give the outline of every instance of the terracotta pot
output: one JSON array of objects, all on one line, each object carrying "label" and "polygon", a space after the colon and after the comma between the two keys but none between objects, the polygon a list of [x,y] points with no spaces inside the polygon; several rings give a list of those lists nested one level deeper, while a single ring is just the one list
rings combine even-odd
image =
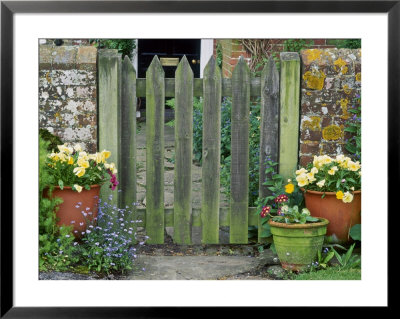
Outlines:
[{"label": "terracotta pot", "polygon": [[356,224],[361,224],[361,191],[357,191],[353,192],[354,197],[352,203],[345,203],[341,200],[337,199],[335,192],[325,192],[325,197],[322,199],[323,192],[307,190],[301,189],[304,191],[305,203],[311,214],[311,216],[319,216],[328,219],[330,223],[327,229],[327,238],[330,243],[339,243],[344,244],[352,241],[349,235],[351,227]]},{"label": "terracotta pot", "polygon": [[[87,228],[87,222],[95,223],[97,218],[99,193],[101,185],[92,185],[90,191],[83,188],[81,192],[73,191],[71,187],[64,187],[62,191],[59,186],[55,186],[51,197],[59,197],[63,199],[63,203],[59,204],[56,213],[58,219],[57,226],[68,225],[66,226],[73,225],[73,233],[76,238],[81,238],[83,233]],[[47,197],[47,190],[45,190],[43,195]]]},{"label": "terracotta pot", "polygon": [[269,223],[276,250],[282,266],[285,269],[295,271],[299,271],[306,270],[316,259],[318,251],[321,251],[327,229],[329,222],[327,219],[321,218],[321,222],[302,224],[292,224],[280,223],[270,220]]}]

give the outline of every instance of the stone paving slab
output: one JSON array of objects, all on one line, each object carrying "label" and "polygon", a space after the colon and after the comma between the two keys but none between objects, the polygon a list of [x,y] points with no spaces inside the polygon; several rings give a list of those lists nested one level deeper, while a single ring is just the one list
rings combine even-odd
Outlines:
[{"label": "stone paving slab", "polygon": [[127,279],[134,280],[214,280],[253,270],[260,266],[260,259],[253,257],[231,256],[141,256],[137,261],[137,265],[141,268],[145,268],[145,271],[139,270],[133,272]]}]

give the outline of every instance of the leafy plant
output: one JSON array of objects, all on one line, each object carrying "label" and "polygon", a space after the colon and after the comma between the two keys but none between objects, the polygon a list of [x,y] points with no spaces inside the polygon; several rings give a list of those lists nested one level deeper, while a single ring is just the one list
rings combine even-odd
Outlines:
[{"label": "leafy plant", "polygon": [[346,122],[346,126],[344,130],[346,132],[352,133],[352,137],[346,141],[345,149],[351,153],[355,160],[359,160],[361,163],[361,99],[360,95],[357,95],[355,101],[358,106],[353,105],[348,111],[353,114],[351,120]]},{"label": "leafy plant", "polygon": [[91,39],[90,42],[93,46],[100,48],[115,49],[117,49],[119,53],[122,53],[122,57],[127,56],[132,59],[132,53],[133,51],[136,47],[136,41],[133,39]]},{"label": "leafy plant", "polygon": [[39,271],[53,270],[60,271],[66,270],[79,259],[74,253],[75,250],[72,244],[74,238],[71,231],[72,227],[58,227],[56,224],[56,209],[58,204],[62,203],[62,199],[58,198],[51,198],[52,186],[47,191],[48,197],[44,196],[44,192],[48,185],[51,185],[52,177],[49,172],[46,163],[47,152],[50,143],[40,137],[39,140]]},{"label": "leafy plant", "polygon": [[361,224],[355,224],[350,230],[350,234],[349,234],[352,239],[355,240],[361,241]]},{"label": "leafy plant", "polygon": [[361,39],[339,39],[331,41],[337,48],[357,49],[361,48]]},{"label": "leafy plant", "polygon": [[218,42],[216,46],[216,59],[217,65],[221,68],[222,68],[223,58],[223,54],[222,47],[221,43]]},{"label": "leafy plant", "polygon": [[40,138],[44,141],[49,142],[48,144],[47,151],[50,151],[57,150],[57,145],[59,145],[63,144],[63,143],[59,137],[51,133],[46,129],[40,128],[39,130],[39,134]]},{"label": "leafy plant", "polygon": [[328,265],[328,263],[334,256],[335,255],[333,250],[329,250],[328,248],[324,248],[322,252],[319,250],[317,254],[317,261],[313,263],[313,267],[316,269],[320,269],[321,268],[326,269]]},{"label": "leafy plant", "polygon": [[50,185],[58,185],[62,189],[66,186],[71,186],[74,191],[81,192],[83,188],[89,190],[91,185],[102,184],[110,177],[110,188],[115,189],[119,182],[116,179],[116,175],[117,171],[114,163],[107,163],[106,159],[112,154],[108,151],[104,150],[93,154],[88,154],[84,152],[79,144],[75,144],[74,147],[67,146],[67,143],[63,145],[58,145],[59,152],[53,152],[47,156],[46,166],[50,177],[48,181]]},{"label": "leafy plant", "polygon": [[309,39],[288,39],[284,41],[284,51],[289,52],[299,52],[304,49],[306,49],[310,47],[314,44],[314,41]]},{"label": "leafy plant", "polygon": [[347,252],[341,255],[333,248],[332,248],[336,258],[338,261],[340,265],[340,269],[344,269],[359,268],[361,263],[361,259],[357,256],[356,255],[352,255],[355,244],[353,244],[347,251]]},{"label": "leafy plant", "polygon": [[[285,180],[282,175],[278,174],[276,170],[278,163],[271,160],[267,157],[265,167],[266,179],[263,184],[267,186],[270,194],[264,198],[259,198],[256,200],[257,210],[257,214],[261,214],[261,217],[266,217],[263,212],[264,207],[269,207],[269,211],[274,215],[280,213],[280,207],[283,202],[292,207],[295,206],[299,209],[304,208],[304,201],[303,194],[291,179]],[[261,224],[262,230],[261,237],[271,237],[270,227],[268,223],[269,218],[261,218]],[[285,199],[281,203],[279,198]]]},{"label": "leafy plant", "polygon": [[306,190],[311,190],[323,192],[336,192],[336,197],[346,203],[352,202],[353,198],[352,192],[361,189],[361,166],[359,162],[353,162],[350,158],[343,155],[339,155],[333,158],[327,155],[320,156],[314,156],[313,163],[309,163],[306,168],[302,168],[296,171],[296,181],[298,186],[303,188]]},{"label": "leafy plant", "polygon": [[[123,273],[132,269],[137,255],[137,247],[133,244],[143,245],[147,237],[142,241],[138,241],[137,230],[137,224],[141,222],[127,206],[123,209],[119,209],[106,201],[99,200],[99,204],[97,222],[90,222],[79,247],[83,265],[94,271],[102,273],[121,272]],[[108,200],[112,201],[112,194]]]}]

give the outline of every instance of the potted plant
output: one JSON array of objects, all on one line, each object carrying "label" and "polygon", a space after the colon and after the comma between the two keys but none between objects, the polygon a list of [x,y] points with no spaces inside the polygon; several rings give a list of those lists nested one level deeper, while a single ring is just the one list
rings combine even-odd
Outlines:
[{"label": "potted plant", "polygon": [[270,206],[264,206],[260,214],[263,219],[267,220],[273,237],[274,245],[282,266],[284,269],[294,271],[301,271],[305,270],[315,261],[319,251],[321,251],[329,221],[327,219],[310,216],[310,212],[307,208],[303,208],[300,212],[298,205],[292,206],[287,205],[288,195],[282,194],[275,198],[275,203],[279,204],[275,210]]},{"label": "potted plant", "polygon": [[[58,205],[58,211],[56,208],[57,225],[72,225],[75,237],[79,238],[85,233],[88,221],[96,221],[97,217],[97,207],[100,189],[101,185],[110,180],[110,187],[113,191],[118,184],[116,177],[117,170],[114,163],[107,163],[107,159],[112,154],[106,150],[93,154],[89,154],[82,150],[81,144],[76,144],[72,147],[65,144],[57,146],[59,151],[48,154],[47,161],[48,170],[52,183],[48,186],[54,188],[50,196],[62,198],[63,202]],[[44,191],[48,197],[48,188]]]},{"label": "potted plant", "polygon": [[316,216],[328,219],[330,223],[327,230],[328,241],[335,243],[345,243],[351,240],[349,234],[353,225],[361,223],[361,166],[358,161],[354,162],[350,158],[343,155],[339,155],[335,158],[325,155],[320,156],[314,156],[313,162],[308,164],[305,168],[303,167],[296,171],[296,183],[304,191],[305,205],[311,213],[311,216]]}]

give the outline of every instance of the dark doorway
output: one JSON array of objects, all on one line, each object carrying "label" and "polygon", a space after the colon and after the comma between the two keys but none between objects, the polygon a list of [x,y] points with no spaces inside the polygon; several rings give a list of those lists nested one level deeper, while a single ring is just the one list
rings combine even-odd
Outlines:
[{"label": "dark doorway", "polygon": [[138,78],[145,78],[146,71],[155,55],[159,57],[161,63],[164,69],[166,78],[174,78],[177,65],[183,56],[186,55],[194,73],[194,77],[199,78],[200,76],[200,49],[201,39],[138,39]]}]

